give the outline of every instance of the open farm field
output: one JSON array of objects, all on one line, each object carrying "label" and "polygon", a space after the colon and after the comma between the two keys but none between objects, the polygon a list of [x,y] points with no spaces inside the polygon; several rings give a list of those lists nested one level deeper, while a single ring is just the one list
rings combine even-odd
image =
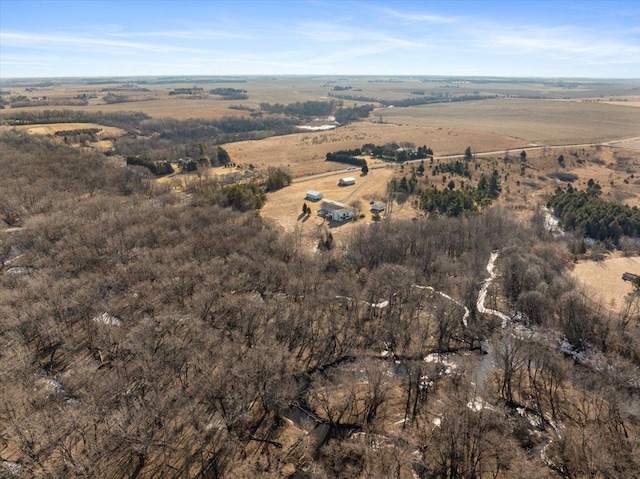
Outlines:
[{"label": "open farm field", "polygon": [[119,128],[91,123],[53,123],[51,124],[12,126],[11,128],[22,131],[25,131],[30,134],[45,135],[54,135],[59,132],[66,131],[89,129],[101,129],[97,136],[104,137],[118,137],[124,135],[125,131]]},{"label": "open farm field", "polygon": [[339,163],[324,161],[328,152],[361,147],[364,143],[384,144],[388,142],[411,142],[417,146],[426,145],[432,148],[436,156],[454,154],[462,154],[468,145],[480,151],[522,148],[526,145],[523,141],[505,136],[483,132],[423,127],[419,126],[406,126],[360,122],[329,131],[278,136],[256,141],[245,141],[226,144],[224,147],[236,163],[247,165],[252,164],[258,167],[278,166],[289,168],[294,177],[316,174],[347,167]]},{"label": "open farm field", "polygon": [[372,115],[388,123],[483,131],[522,139],[528,143],[561,144],[596,142],[640,136],[640,111],[636,108],[594,103],[520,99],[497,99],[489,100],[424,105],[405,108],[383,108],[375,110]]},{"label": "open farm field", "polygon": [[[240,105],[257,110],[261,103],[282,104],[310,101],[326,101],[333,97],[348,106],[378,101],[396,101],[426,97],[451,98],[462,95],[479,95],[518,98],[539,98],[594,101],[599,104],[611,103],[617,106],[636,106],[637,100],[633,97],[636,84],[630,81],[595,82],[591,81],[573,82],[540,80],[479,78],[475,79],[460,79],[429,77],[328,77],[317,76],[302,77],[289,76],[285,77],[249,77],[226,81],[222,79],[185,78],[169,82],[147,78],[131,79],[110,79],[97,83],[71,80],[52,84],[14,81],[3,85],[6,100],[20,95],[34,102],[50,101],[50,106],[23,106],[16,109],[22,111],[61,108],[89,111],[142,111],[156,118],[219,118],[225,116],[246,115],[246,111],[232,109],[228,107]],[[211,95],[209,91],[216,88],[245,89],[249,98],[240,100],[224,99]],[[447,103],[419,107],[427,109],[425,119],[433,116],[433,108],[438,106],[452,108],[454,113],[457,108],[466,109],[467,101],[461,104]],[[181,88],[202,88],[197,95],[169,95],[173,90]],[[108,103],[103,99],[108,93],[120,96],[127,101]],[[388,122],[398,115],[397,111],[392,115],[383,115]],[[0,111],[0,116],[12,111],[11,107]],[[84,99],[87,104],[80,107],[77,102]],[[407,116],[415,118],[415,111]],[[476,129],[467,125],[461,128]],[[620,102],[620,97],[628,101]]]},{"label": "open farm field", "polygon": [[620,311],[625,304],[625,300],[629,294],[633,294],[633,286],[622,279],[623,273],[627,272],[635,274],[640,274],[640,258],[636,257],[626,257],[615,256],[599,261],[595,261],[587,260],[578,262],[570,273],[572,277],[580,281],[587,289],[589,293],[602,301],[604,305],[614,310]]},{"label": "open farm field", "polygon": [[230,109],[223,102],[210,99],[190,99],[165,97],[167,98],[141,99],[141,100],[110,104],[100,104],[96,103],[85,106],[60,106],[38,107],[27,107],[16,109],[10,109],[0,110],[0,116],[7,116],[18,111],[23,112],[49,110],[70,110],[90,112],[118,112],[122,111],[143,112],[154,118],[166,118],[187,119],[194,118],[215,119],[225,117],[239,117],[248,116],[248,111]]}]

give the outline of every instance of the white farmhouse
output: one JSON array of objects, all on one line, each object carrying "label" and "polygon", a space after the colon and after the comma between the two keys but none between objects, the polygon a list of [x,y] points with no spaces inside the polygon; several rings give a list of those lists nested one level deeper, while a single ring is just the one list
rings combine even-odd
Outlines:
[{"label": "white farmhouse", "polygon": [[322,202],[321,208],[318,213],[319,214],[324,217],[337,222],[341,222],[346,221],[351,219],[355,217],[355,212],[354,208],[348,206],[342,203],[330,200],[326,200]]},{"label": "white farmhouse", "polygon": [[353,177],[345,177],[340,179],[338,185],[340,186],[344,186],[355,185],[356,179]]}]

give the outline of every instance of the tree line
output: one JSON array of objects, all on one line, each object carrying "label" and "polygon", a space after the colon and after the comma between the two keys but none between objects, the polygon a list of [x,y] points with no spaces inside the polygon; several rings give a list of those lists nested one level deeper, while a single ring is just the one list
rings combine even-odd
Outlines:
[{"label": "tree line", "polygon": [[417,97],[394,100],[390,100],[360,95],[353,95],[329,92],[328,96],[343,100],[366,102],[376,102],[383,106],[387,107],[391,106],[396,107],[405,107],[422,105],[436,103],[452,102],[478,100],[497,98],[497,95],[486,95],[468,94],[446,97],[436,95],[432,96],[426,96],[423,94]]}]

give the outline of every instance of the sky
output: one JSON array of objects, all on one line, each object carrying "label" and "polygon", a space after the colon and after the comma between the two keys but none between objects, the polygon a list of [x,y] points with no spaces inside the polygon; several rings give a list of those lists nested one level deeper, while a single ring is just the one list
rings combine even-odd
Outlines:
[{"label": "sky", "polygon": [[60,1],[0,0],[0,78],[189,75],[420,75],[615,78],[640,78],[640,2],[607,0],[557,1],[431,1],[425,0],[403,1],[312,0],[304,1],[206,0],[196,1],[110,0]]}]

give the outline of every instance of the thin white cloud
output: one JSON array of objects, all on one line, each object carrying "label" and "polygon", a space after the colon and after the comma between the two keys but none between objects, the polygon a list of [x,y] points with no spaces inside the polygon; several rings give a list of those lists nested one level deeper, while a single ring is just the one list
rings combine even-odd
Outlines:
[{"label": "thin white cloud", "polygon": [[620,63],[640,65],[640,46],[620,38],[602,35],[595,37],[593,33],[569,26],[553,27],[542,27],[534,25],[528,25],[512,28],[496,25],[483,24],[467,29],[465,33],[466,37],[461,39],[465,50],[469,51],[490,52],[494,55],[535,55],[542,58],[546,57],[550,59],[564,60],[571,63],[581,63],[616,64]]},{"label": "thin white cloud", "polygon": [[229,33],[217,31],[197,30],[176,30],[172,31],[160,31],[138,32],[109,32],[105,35],[112,37],[125,38],[168,38],[191,39],[226,38],[233,39],[245,39],[249,40],[255,38],[249,35]]},{"label": "thin white cloud", "polygon": [[114,48],[127,51],[137,51],[159,53],[170,53],[189,52],[193,53],[202,52],[202,50],[169,45],[123,41],[100,38],[92,38],[79,36],[75,37],[63,35],[47,35],[28,33],[6,32],[0,32],[0,43],[5,47],[9,46],[14,47],[30,48],[37,47],[41,48],[66,47],[73,46],[74,48],[103,47]]},{"label": "thin white cloud", "polygon": [[381,8],[377,7],[373,9],[389,17],[408,22],[415,23],[447,24],[460,22],[461,21],[460,17],[447,16],[443,15],[415,12],[405,12],[387,8]]},{"label": "thin white cloud", "polygon": [[319,22],[302,24],[297,31],[298,34],[312,41],[319,43],[342,43],[349,47],[362,44],[368,45],[374,42],[384,44],[386,51],[389,46],[407,48],[420,48],[427,47],[427,44],[411,39],[402,38],[372,29],[363,29],[346,26],[342,27],[337,25]]}]

